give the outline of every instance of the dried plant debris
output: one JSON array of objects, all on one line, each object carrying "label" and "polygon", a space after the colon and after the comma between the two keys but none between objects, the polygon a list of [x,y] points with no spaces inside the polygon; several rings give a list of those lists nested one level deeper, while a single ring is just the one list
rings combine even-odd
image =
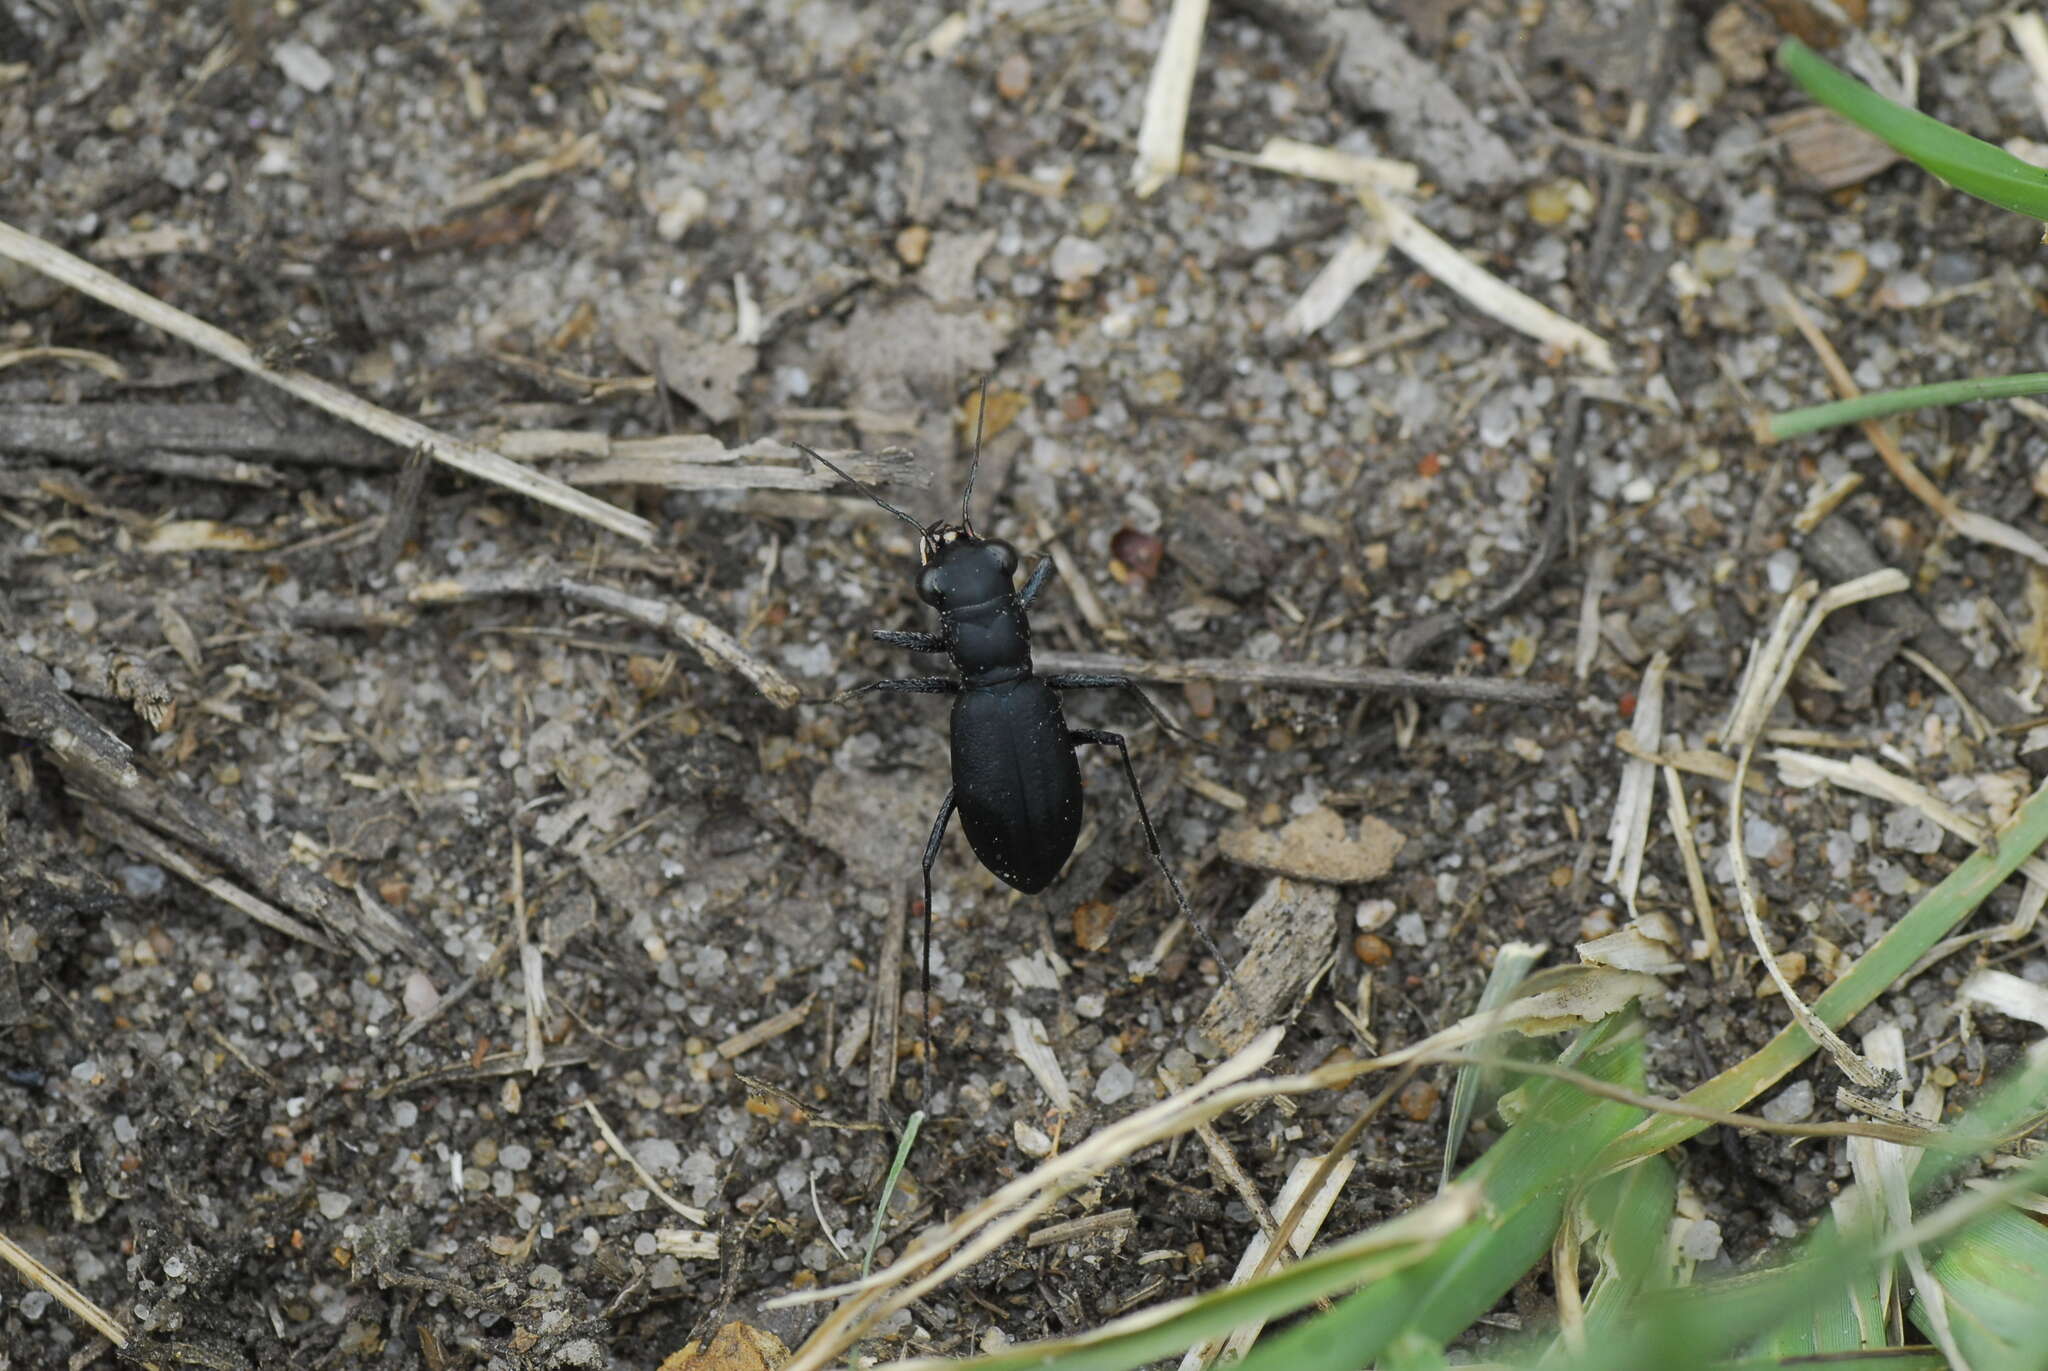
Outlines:
[{"label": "dried plant debris", "polygon": [[1387,874],[1407,838],[1378,817],[1363,815],[1354,834],[1338,812],[1321,806],[1268,832],[1248,827],[1228,828],[1219,840],[1224,856],[1241,864],[1296,880],[1340,884],[1356,884],[1376,880]]},{"label": "dried plant debris", "polygon": [[742,388],[758,366],[758,348],[737,341],[707,339],[662,317],[657,306],[614,321],[612,332],[614,342],[633,362],[691,404],[712,424],[726,424],[743,412]]},{"label": "dried plant debris", "polygon": [[1215,992],[1196,1024],[1196,1032],[1226,1054],[1238,1052],[1266,1027],[1292,1018],[1307,991],[1329,967],[1337,926],[1337,892],[1329,886],[1275,877],[1239,921],[1236,932],[1247,948],[1223,985]]}]

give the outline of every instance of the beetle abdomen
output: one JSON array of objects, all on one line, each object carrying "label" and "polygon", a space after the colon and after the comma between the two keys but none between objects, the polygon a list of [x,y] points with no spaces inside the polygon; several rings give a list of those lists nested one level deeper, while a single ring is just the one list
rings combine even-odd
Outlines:
[{"label": "beetle abdomen", "polygon": [[1012,887],[1030,894],[1042,890],[1059,875],[1074,847],[1082,821],[1082,793],[1078,768],[1056,692],[1035,676],[962,690],[955,698],[952,714],[953,781],[961,825],[982,864]]}]

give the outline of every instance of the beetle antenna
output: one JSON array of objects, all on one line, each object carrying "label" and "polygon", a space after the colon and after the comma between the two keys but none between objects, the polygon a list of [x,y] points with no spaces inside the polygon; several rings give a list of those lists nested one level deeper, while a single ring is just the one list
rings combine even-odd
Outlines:
[{"label": "beetle antenna", "polygon": [[985,424],[988,378],[985,373],[980,380],[975,441],[962,498],[962,524],[970,537],[974,536],[971,522],[970,503],[981,451]]},{"label": "beetle antenna", "polygon": [[801,443],[794,443],[795,448],[822,464],[867,496],[877,505],[908,523],[919,531],[923,542],[930,542],[930,533],[926,526],[903,510],[880,497],[873,489],[815,450]]}]

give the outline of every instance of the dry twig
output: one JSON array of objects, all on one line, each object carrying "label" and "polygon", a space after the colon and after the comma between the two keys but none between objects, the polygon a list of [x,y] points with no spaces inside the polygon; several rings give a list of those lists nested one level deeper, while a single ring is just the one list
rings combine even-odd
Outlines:
[{"label": "dry twig", "polygon": [[522,467],[494,451],[441,432],[377,406],[326,381],[297,370],[277,370],[234,335],[168,305],[87,262],[9,224],[0,221],[0,254],[183,340],[264,381],[407,450],[423,448],[444,464],[593,522],[641,543],[653,542],[653,526],[640,517]]},{"label": "dry twig", "polygon": [[785,709],[794,707],[801,697],[799,689],[777,670],[746,651],[730,633],[706,619],[676,605],[603,586],[577,581],[546,570],[503,570],[454,579],[429,582],[413,587],[407,597],[412,604],[435,606],[506,596],[557,596],[576,604],[621,615],[654,631],[675,637],[699,653],[712,666],[737,672],[756,686],[771,702]]},{"label": "dry twig", "polygon": [[1034,662],[1040,671],[1115,674],[1158,685],[1208,681],[1282,689],[1326,689],[1433,698],[1475,700],[1527,706],[1560,707],[1570,702],[1570,691],[1563,686],[1486,677],[1465,677],[1381,667],[1247,661],[1235,658],[1198,658],[1172,662],[1154,662],[1109,653],[1034,652]]}]

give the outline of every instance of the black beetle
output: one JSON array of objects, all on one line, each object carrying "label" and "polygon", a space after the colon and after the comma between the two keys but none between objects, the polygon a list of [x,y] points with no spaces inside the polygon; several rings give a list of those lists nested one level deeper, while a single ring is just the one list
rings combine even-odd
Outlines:
[{"label": "black beetle", "polygon": [[[924,906],[923,989],[929,1006],[931,875],[948,824],[957,809],[970,846],[986,868],[1015,889],[1035,894],[1053,883],[1072,853],[1083,818],[1083,791],[1075,749],[1090,744],[1117,748],[1151,856],[1168,883],[1181,913],[1223,965],[1205,926],[1194,916],[1158,842],[1123,735],[1112,731],[1068,728],[1057,692],[1070,689],[1120,688],[1136,697],[1165,730],[1179,732],[1129,677],[1085,674],[1034,675],[1031,659],[1028,612],[1054,573],[1051,557],[1039,561],[1020,592],[1013,587],[1018,553],[1005,541],[980,537],[971,525],[970,504],[980,450],[978,431],[957,523],[922,523],[802,443],[797,447],[919,531],[922,566],[917,580],[918,597],[940,612],[939,633],[875,629],[871,637],[886,645],[949,657],[956,675],[884,679],[848,692],[848,697],[873,691],[951,695],[951,785],[932,827],[922,858]],[[927,1072],[931,1055],[926,1012]]]}]

